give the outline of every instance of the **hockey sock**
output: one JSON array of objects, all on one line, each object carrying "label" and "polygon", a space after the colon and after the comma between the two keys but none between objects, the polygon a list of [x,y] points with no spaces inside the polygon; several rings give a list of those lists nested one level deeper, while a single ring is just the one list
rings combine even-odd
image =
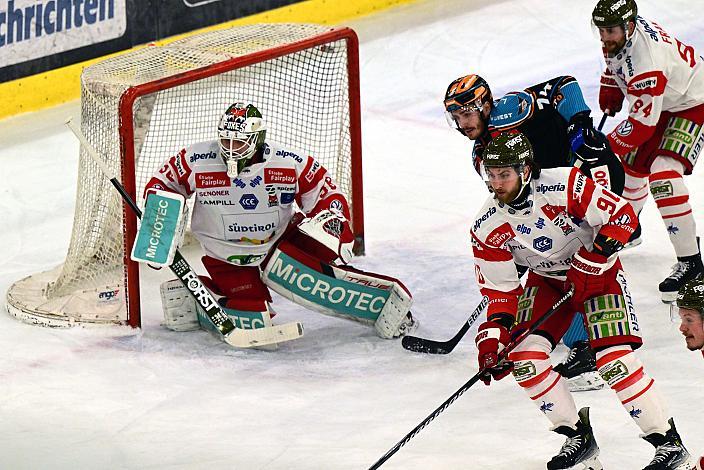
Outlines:
[{"label": "hockey sock", "polygon": [[633,207],[636,214],[639,214],[643,207],[647,199],[648,193],[648,175],[637,173],[625,167],[625,180],[623,194],[623,198],[627,200]]},{"label": "hockey sock", "polygon": [[674,170],[665,170],[652,173],[649,178],[650,182],[650,189],[667,229],[672,244],[678,258],[695,255],[699,252],[696,240],[696,224],[692,212],[692,208],[689,202],[689,194],[682,175]]},{"label": "hockey sock", "polygon": [[629,414],[645,435],[655,432],[664,434],[669,428],[668,420],[664,401],[654,386],[654,380],[644,370],[643,365],[630,346],[624,345],[611,347],[596,353],[598,371],[602,377],[616,393],[619,399]]},{"label": "hockey sock", "polygon": [[562,339],[564,344],[569,348],[573,347],[575,343],[582,341],[587,341],[588,337],[587,333],[582,317],[581,313],[576,313],[574,318],[569,328],[565,334]]},{"label": "hockey sock", "polygon": [[549,356],[552,346],[548,340],[538,335],[530,335],[513,351],[509,355],[509,360],[514,362],[514,377],[518,383],[527,393],[532,400],[552,423],[554,429],[560,426],[567,426],[573,429],[579,418],[574,401],[568,389],[567,383],[557,372],[553,371]]}]

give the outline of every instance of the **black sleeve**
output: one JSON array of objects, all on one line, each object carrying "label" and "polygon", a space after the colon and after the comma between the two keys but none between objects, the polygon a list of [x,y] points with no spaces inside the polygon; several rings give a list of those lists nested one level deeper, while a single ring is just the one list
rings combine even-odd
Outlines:
[{"label": "black sleeve", "polygon": [[609,148],[607,152],[603,152],[596,162],[581,162],[580,170],[593,180],[620,196],[623,194],[625,179],[625,172],[620,159]]}]

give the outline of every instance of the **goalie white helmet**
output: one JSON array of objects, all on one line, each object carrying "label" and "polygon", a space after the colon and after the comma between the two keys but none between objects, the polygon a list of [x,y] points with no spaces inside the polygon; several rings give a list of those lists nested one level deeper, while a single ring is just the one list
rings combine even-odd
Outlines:
[{"label": "goalie white helmet", "polygon": [[265,123],[260,112],[254,105],[238,102],[230,105],[221,118],[218,127],[218,135],[220,142],[220,154],[227,165],[227,172],[230,177],[236,177],[249,162],[256,153],[264,145],[266,132]]}]

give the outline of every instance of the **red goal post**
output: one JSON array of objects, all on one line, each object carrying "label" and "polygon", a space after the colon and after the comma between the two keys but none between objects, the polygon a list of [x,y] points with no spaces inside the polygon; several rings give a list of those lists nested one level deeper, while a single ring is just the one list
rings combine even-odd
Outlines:
[{"label": "red goal post", "polygon": [[[129,195],[141,204],[142,190],[151,175],[166,159],[188,144],[214,138],[219,115],[234,101],[253,102],[265,116],[268,137],[312,152],[335,178],[350,202],[357,253],[364,253],[364,235],[359,84],[358,38],[352,29],[303,24],[260,24],[202,33],[162,46],[150,46],[103,61],[85,69],[82,75],[81,116],[83,134],[120,178]],[[7,294],[7,311],[24,321],[49,326],[101,323],[141,326],[139,265],[128,258],[137,229],[137,220],[82,148],[81,150],[76,208],[71,242],[65,263],[53,270],[32,275],[13,284]]]}]

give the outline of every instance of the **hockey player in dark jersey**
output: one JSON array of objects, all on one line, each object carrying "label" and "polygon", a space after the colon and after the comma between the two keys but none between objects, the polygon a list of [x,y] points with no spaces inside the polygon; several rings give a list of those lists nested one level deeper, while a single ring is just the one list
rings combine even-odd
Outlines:
[{"label": "hockey player in dark jersey", "polygon": [[618,194],[622,193],[625,175],[621,162],[609,147],[605,136],[594,128],[589,109],[585,102],[578,82],[572,76],[560,76],[519,91],[510,92],[494,101],[488,84],[480,75],[472,74],[454,80],[448,87],[445,97],[446,116],[451,126],[474,142],[472,156],[475,169],[483,176],[481,167],[483,150],[491,139],[502,132],[515,129],[527,136],[533,146],[537,165],[544,169],[575,166],[598,183]]},{"label": "hockey player in dark jersey", "polygon": [[[577,80],[570,76],[560,76],[519,91],[510,92],[494,102],[489,84],[480,75],[470,74],[455,80],[448,86],[444,102],[448,124],[474,142],[472,156],[475,169],[483,178],[482,157],[486,145],[499,133],[516,129],[527,136],[534,150],[536,164],[543,169],[575,166],[595,181],[618,195],[622,194],[625,176],[621,162],[611,150],[604,135],[594,128],[589,108],[586,104]],[[570,389],[574,391],[599,389],[604,386],[597,373],[594,353],[589,345],[581,318],[578,314],[563,341],[571,349],[565,361],[555,369],[569,380]],[[519,272],[525,272],[525,267],[519,266]]]}]

